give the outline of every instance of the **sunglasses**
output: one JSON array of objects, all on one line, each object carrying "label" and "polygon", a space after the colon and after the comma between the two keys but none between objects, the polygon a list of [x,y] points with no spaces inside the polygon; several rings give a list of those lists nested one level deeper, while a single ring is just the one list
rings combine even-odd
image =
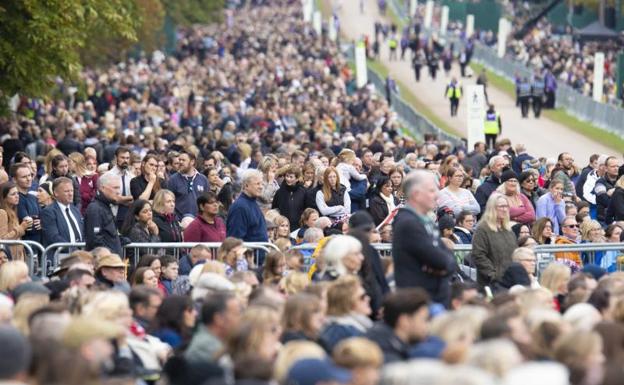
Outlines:
[{"label": "sunglasses", "polygon": [[580,226],[577,224],[571,224],[569,225],[565,225],[562,227],[577,228]]}]

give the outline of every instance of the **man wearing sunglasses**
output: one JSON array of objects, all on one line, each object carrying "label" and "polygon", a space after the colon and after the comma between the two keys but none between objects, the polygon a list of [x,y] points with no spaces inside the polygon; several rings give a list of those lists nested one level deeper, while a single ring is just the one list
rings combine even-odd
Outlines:
[{"label": "man wearing sunglasses", "polygon": [[[555,244],[575,244],[579,242],[579,225],[576,220],[575,216],[567,216],[564,220],[561,226],[561,230],[563,235],[556,238]],[[578,252],[573,252],[565,252],[555,253],[555,257],[558,259],[567,259],[578,263],[580,267],[582,265],[580,253]]]}]

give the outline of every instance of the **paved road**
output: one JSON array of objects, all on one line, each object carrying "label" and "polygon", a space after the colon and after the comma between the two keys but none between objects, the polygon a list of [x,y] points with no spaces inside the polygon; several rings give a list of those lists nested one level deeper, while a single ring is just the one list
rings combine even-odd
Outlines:
[{"label": "paved road", "polygon": [[[616,154],[616,151],[598,143],[594,142],[558,123],[545,118],[535,119],[532,115],[527,119],[523,119],[519,109],[515,105],[515,100],[499,90],[489,86],[487,90],[490,102],[494,103],[501,116],[503,128],[501,137],[507,137],[514,143],[524,143],[531,155],[538,156],[555,157],[562,152],[570,152],[581,166],[586,164],[592,153]],[[439,70],[436,82],[430,78],[426,69],[422,70],[420,83],[416,81],[406,52],[405,61],[389,61],[388,48],[386,44],[382,44],[381,61],[389,69],[391,76],[410,88],[417,98],[428,105],[436,115],[442,118],[451,126],[465,136],[466,132],[466,113],[465,100],[461,101],[457,117],[450,117],[450,106],[444,95],[445,87],[453,75],[459,77],[459,68],[456,64],[447,78],[443,70]],[[363,0],[365,5],[363,15],[359,11],[359,0],[333,0],[334,5],[340,3],[338,11],[342,34],[350,40],[356,39],[365,35],[374,36],[374,22],[382,19],[378,12],[375,0]],[[460,79],[464,86],[475,83],[476,77]]]}]

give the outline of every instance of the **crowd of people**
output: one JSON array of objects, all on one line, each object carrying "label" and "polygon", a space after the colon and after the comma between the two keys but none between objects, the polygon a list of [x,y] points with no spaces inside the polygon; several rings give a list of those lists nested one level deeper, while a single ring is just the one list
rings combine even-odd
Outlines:
[{"label": "crowd of people", "polygon": [[[336,46],[304,23],[300,6],[275,2],[237,9],[224,25],[198,26],[181,31],[177,54],[130,60],[104,70],[84,71],[84,96],[59,80],[59,98],[49,101],[23,98],[15,117],[1,120],[0,239],[75,244],[46,277],[37,277],[26,262],[32,255],[20,244],[6,244],[0,251],[0,356],[0,382],[22,384],[418,384],[619,384],[624,354],[624,281],[619,250],[557,252],[544,271],[537,270],[536,244],[619,243],[624,229],[624,171],[617,156],[593,155],[584,169],[566,152],[553,159],[529,155],[523,145],[502,138],[467,149],[426,136],[422,143],[400,136],[394,112],[369,86],[357,90],[351,70]],[[173,254],[155,243],[197,243]],[[472,252],[463,259],[452,253],[456,244],[472,244]],[[267,245],[268,252],[250,250],[251,241]],[[392,253],[379,253],[383,242]],[[131,243],[149,246],[123,248]]]}]

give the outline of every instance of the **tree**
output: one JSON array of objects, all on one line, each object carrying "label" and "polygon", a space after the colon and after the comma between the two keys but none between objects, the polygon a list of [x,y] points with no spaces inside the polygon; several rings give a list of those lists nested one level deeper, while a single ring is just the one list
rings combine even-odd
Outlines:
[{"label": "tree", "polygon": [[167,14],[177,25],[186,26],[194,24],[204,24],[219,21],[222,15],[221,11],[224,6],[224,0],[187,0],[183,1],[179,0],[162,0],[165,9]]},{"label": "tree", "polygon": [[22,0],[5,2],[0,7],[0,107],[6,109],[6,100],[17,93],[33,97],[47,96],[54,83],[54,78],[74,79],[81,67],[79,51],[88,41],[92,28],[96,26],[106,28],[111,37],[131,41],[137,41],[136,31],[140,21],[136,5],[133,1],[121,0]]}]

